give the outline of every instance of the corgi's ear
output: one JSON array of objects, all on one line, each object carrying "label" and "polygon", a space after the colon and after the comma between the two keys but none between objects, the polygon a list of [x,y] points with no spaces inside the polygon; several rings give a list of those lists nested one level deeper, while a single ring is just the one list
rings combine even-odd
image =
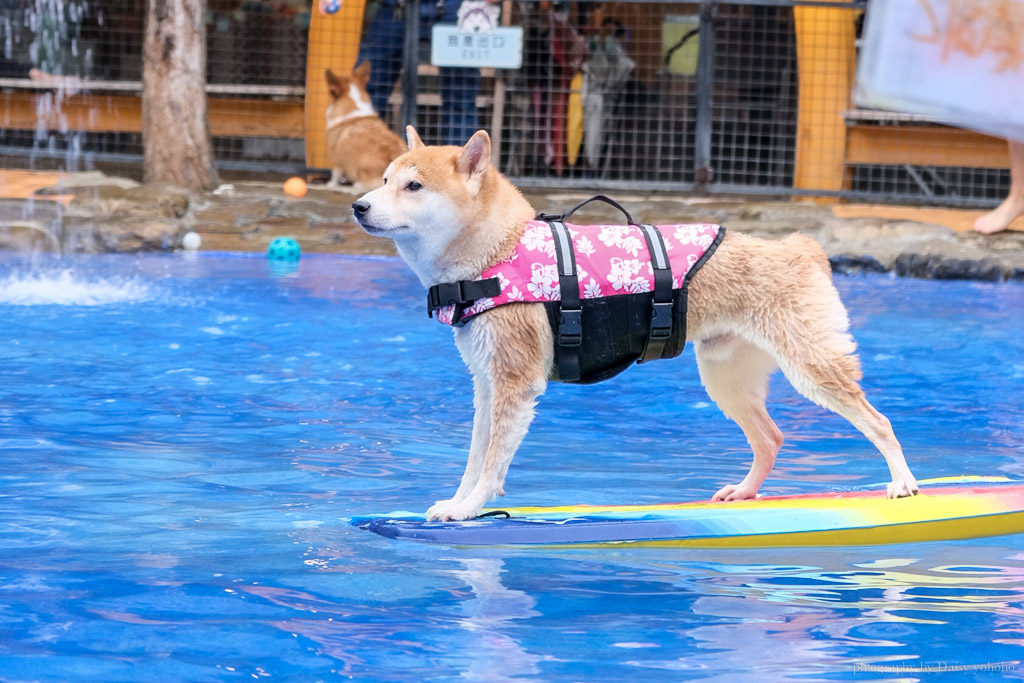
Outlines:
[{"label": "corgi's ear", "polygon": [[364,60],[353,70],[352,74],[357,83],[358,83],[365,88],[370,78],[371,70],[371,65],[368,60]]},{"label": "corgi's ear", "polygon": [[414,127],[410,125],[406,127],[406,139],[409,150],[420,148],[425,146]]},{"label": "corgi's ear", "polygon": [[491,154],[491,141],[486,131],[480,130],[474,134],[463,148],[457,160],[458,171],[471,179],[478,177],[489,167]]},{"label": "corgi's ear", "polygon": [[342,84],[339,78],[329,69],[326,72],[326,79],[330,96],[334,99],[336,99],[340,97],[342,93]]}]

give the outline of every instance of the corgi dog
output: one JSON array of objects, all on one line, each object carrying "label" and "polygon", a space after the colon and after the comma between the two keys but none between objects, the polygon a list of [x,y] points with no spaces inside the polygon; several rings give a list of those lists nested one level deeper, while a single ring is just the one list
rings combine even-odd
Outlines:
[{"label": "corgi dog", "polygon": [[[686,340],[693,342],[700,378],[711,400],[741,428],[754,454],[751,468],[740,482],[723,486],[710,497],[716,502],[755,498],[783,443],[783,435],[765,409],[769,376],[778,368],[802,395],[848,420],[874,444],[886,461],[891,477],[886,494],[891,498],[915,495],[919,489],[888,419],[871,406],[860,386],[861,370],[846,311],[833,284],[827,256],[816,242],[798,233],[774,242],[724,230],[714,252],[689,282],[688,307],[684,311]],[[408,151],[386,167],[384,186],[366,194],[352,204],[355,217],[365,232],[394,240],[399,253],[425,286],[479,279],[487,268],[516,259],[513,253],[536,213],[522,194],[491,163],[491,143],[486,131],[479,131],[463,146],[425,146],[411,125],[407,130]],[[517,303],[481,311],[453,330],[456,344],[473,377],[475,415],[466,469],[452,499],[438,501],[426,512],[429,520],[462,520],[475,518],[490,499],[503,494],[506,471],[533,418],[536,404],[556,363],[554,346],[559,343],[543,302]]]},{"label": "corgi dog", "polygon": [[330,70],[326,71],[330,100],[326,113],[327,144],[332,164],[332,172],[328,187],[338,187],[341,182],[352,182],[354,192],[361,193],[381,186],[383,172],[391,161],[406,151],[406,144],[379,118],[372,105],[366,87],[370,77],[370,62],[364,61],[353,70],[350,76],[337,76]]}]

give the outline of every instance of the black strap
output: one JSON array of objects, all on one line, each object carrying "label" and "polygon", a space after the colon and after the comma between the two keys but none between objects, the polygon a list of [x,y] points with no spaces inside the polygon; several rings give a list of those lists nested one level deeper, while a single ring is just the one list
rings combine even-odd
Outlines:
[{"label": "black strap", "polygon": [[678,345],[676,355],[680,354],[686,341],[686,318],[688,311],[688,289],[690,281],[712,256],[720,245],[725,235],[727,229],[723,226],[719,226],[717,233],[711,245],[706,249],[702,255],[688,270],[683,280],[679,295],[681,318],[680,342]]},{"label": "black strap", "polygon": [[450,283],[443,283],[432,286],[428,289],[427,300],[427,307],[428,317],[433,317],[433,311],[451,305],[455,306],[452,322],[453,326],[458,326],[464,309],[478,299],[498,296],[501,292],[501,286],[497,276],[483,280],[467,280]]},{"label": "black strap", "polygon": [[600,201],[608,204],[619,210],[625,217],[629,225],[635,224],[631,216],[626,209],[617,202],[604,195],[595,195],[590,198],[585,200],[562,214],[550,214],[542,213],[538,214],[537,219],[545,222],[558,221],[564,221],[579,209],[591,202],[596,201]]},{"label": "black strap", "polygon": [[726,231],[725,226],[719,226],[716,236],[709,247],[705,250],[703,254],[687,271],[682,281],[681,286],[677,295],[679,311],[679,327],[675,336],[679,341],[675,344],[675,352],[661,357],[670,358],[680,355],[684,347],[687,333],[688,291],[690,281],[715,252],[722,241]]},{"label": "black strap", "polygon": [[563,381],[574,381],[580,379],[579,348],[582,343],[582,313],[579,292],[579,286],[571,234],[562,222],[548,221],[553,236],[558,267],[560,294],[559,323],[556,342],[559,350],[558,357],[558,369],[559,379]]},{"label": "black strap", "polygon": [[655,225],[644,224],[639,226],[646,240],[654,273],[654,283],[650,329],[646,345],[639,363],[660,359],[667,341],[672,336],[673,318],[673,284],[671,266],[663,237]]},{"label": "black strap", "polygon": [[506,519],[510,519],[511,517],[510,513],[506,511],[502,510],[492,510],[485,513],[482,513],[477,516],[476,519],[494,518],[499,517]]}]

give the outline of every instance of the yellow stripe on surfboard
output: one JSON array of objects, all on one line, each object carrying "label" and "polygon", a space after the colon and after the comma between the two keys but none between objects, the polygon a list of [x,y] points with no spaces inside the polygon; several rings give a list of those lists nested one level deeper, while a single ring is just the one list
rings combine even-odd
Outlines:
[{"label": "yellow stripe on surfboard", "polygon": [[612,545],[627,545],[631,547],[692,548],[751,548],[863,546],[974,539],[1019,533],[1024,526],[1024,512],[939,520],[854,529],[825,530],[795,533],[761,534],[740,536],[687,538],[650,541],[632,541],[578,544],[572,544],[572,548],[605,547]]},{"label": "yellow stripe on surfboard", "polygon": [[[569,514],[627,513],[632,514],[650,512],[670,511],[675,509],[696,510],[722,510],[727,508],[734,510],[765,508],[765,506],[807,509],[812,508],[824,509],[849,506],[856,501],[861,502],[858,506],[866,510],[881,505],[903,501],[920,501],[916,504],[919,510],[936,501],[942,501],[938,507],[947,509],[948,497],[934,499],[927,496],[927,490],[911,498],[891,500],[885,497],[884,490],[880,488],[877,497],[845,498],[838,493],[809,498],[790,498],[779,500],[761,498],[727,503],[715,502],[705,502],[611,505],[600,506],[590,505],[575,505],[544,507],[530,506],[510,508],[499,508],[514,517],[547,514],[562,516]],[[1002,476],[978,476],[971,475],[934,478],[918,481],[921,486],[985,484],[1011,482],[1009,478]],[[929,503],[921,503],[927,499]]]}]

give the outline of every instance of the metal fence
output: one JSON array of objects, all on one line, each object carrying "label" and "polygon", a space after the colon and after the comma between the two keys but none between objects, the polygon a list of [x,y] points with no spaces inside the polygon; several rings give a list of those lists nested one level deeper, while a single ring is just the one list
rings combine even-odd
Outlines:
[{"label": "metal fence", "polygon": [[[142,64],[146,0],[15,0],[0,10],[0,88],[4,111],[0,147],[6,166],[25,165],[79,170],[100,163],[142,164],[141,116]],[[295,170],[305,164],[303,129],[310,8],[302,0],[255,1],[209,0],[207,4],[207,86],[214,151],[219,167],[249,170]],[[54,87],[52,79],[29,77],[30,65],[47,74],[74,79],[71,85]]]},{"label": "metal fence", "polygon": [[[792,188],[797,114],[796,48],[790,7],[722,4],[632,3],[560,15],[555,9],[546,14],[537,3],[519,3],[516,10],[527,30],[527,67],[512,77],[507,88],[506,140],[502,147],[504,169],[526,182],[540,180],[613,186],[722,189]],[[583,88],[582,109],[568,116],[566,104]]]},{"label": "metal fence", "polygon": [[[429,30],[432,23],[454,21],[453,0],[375,0],[346,19],[319,16],[309,2],[296,0],[209,0],[207,58],[211,124],[216,158],[221,168],[291,172],[325,167],[323,69],[347,69],[360,52],[376,61],[373,77],[388,87],[378,113],[398,131],[406,120],[414,120],[427,143],[454,141],[469,123],[452,124],[452,111],[468,107],[473,124],[492,132],[499,167],[518,184],[552,187],[811,195],[963,205],[987,205],[1005,196],[1009,186],[1005,143],[914,116],[859,110],[850,103],[860,21],[866,2],[796,2],[781,0],[598,3],[503,0],[501,23],[524,28],[523,65],[517,70],[435,68],[429,64]],[[142,143],[137,123],[145,0],[26,0],[0,12],[0,44],[8,61],[0,80],[6,119],[0,142],[5,165],[55,165],[74,169],[111,161],[139,163]],[[55,92],[9,65],[13,63],[86,78],[82,93]],[[359,0],[344,0],[342,13],[351,11]]]}]

